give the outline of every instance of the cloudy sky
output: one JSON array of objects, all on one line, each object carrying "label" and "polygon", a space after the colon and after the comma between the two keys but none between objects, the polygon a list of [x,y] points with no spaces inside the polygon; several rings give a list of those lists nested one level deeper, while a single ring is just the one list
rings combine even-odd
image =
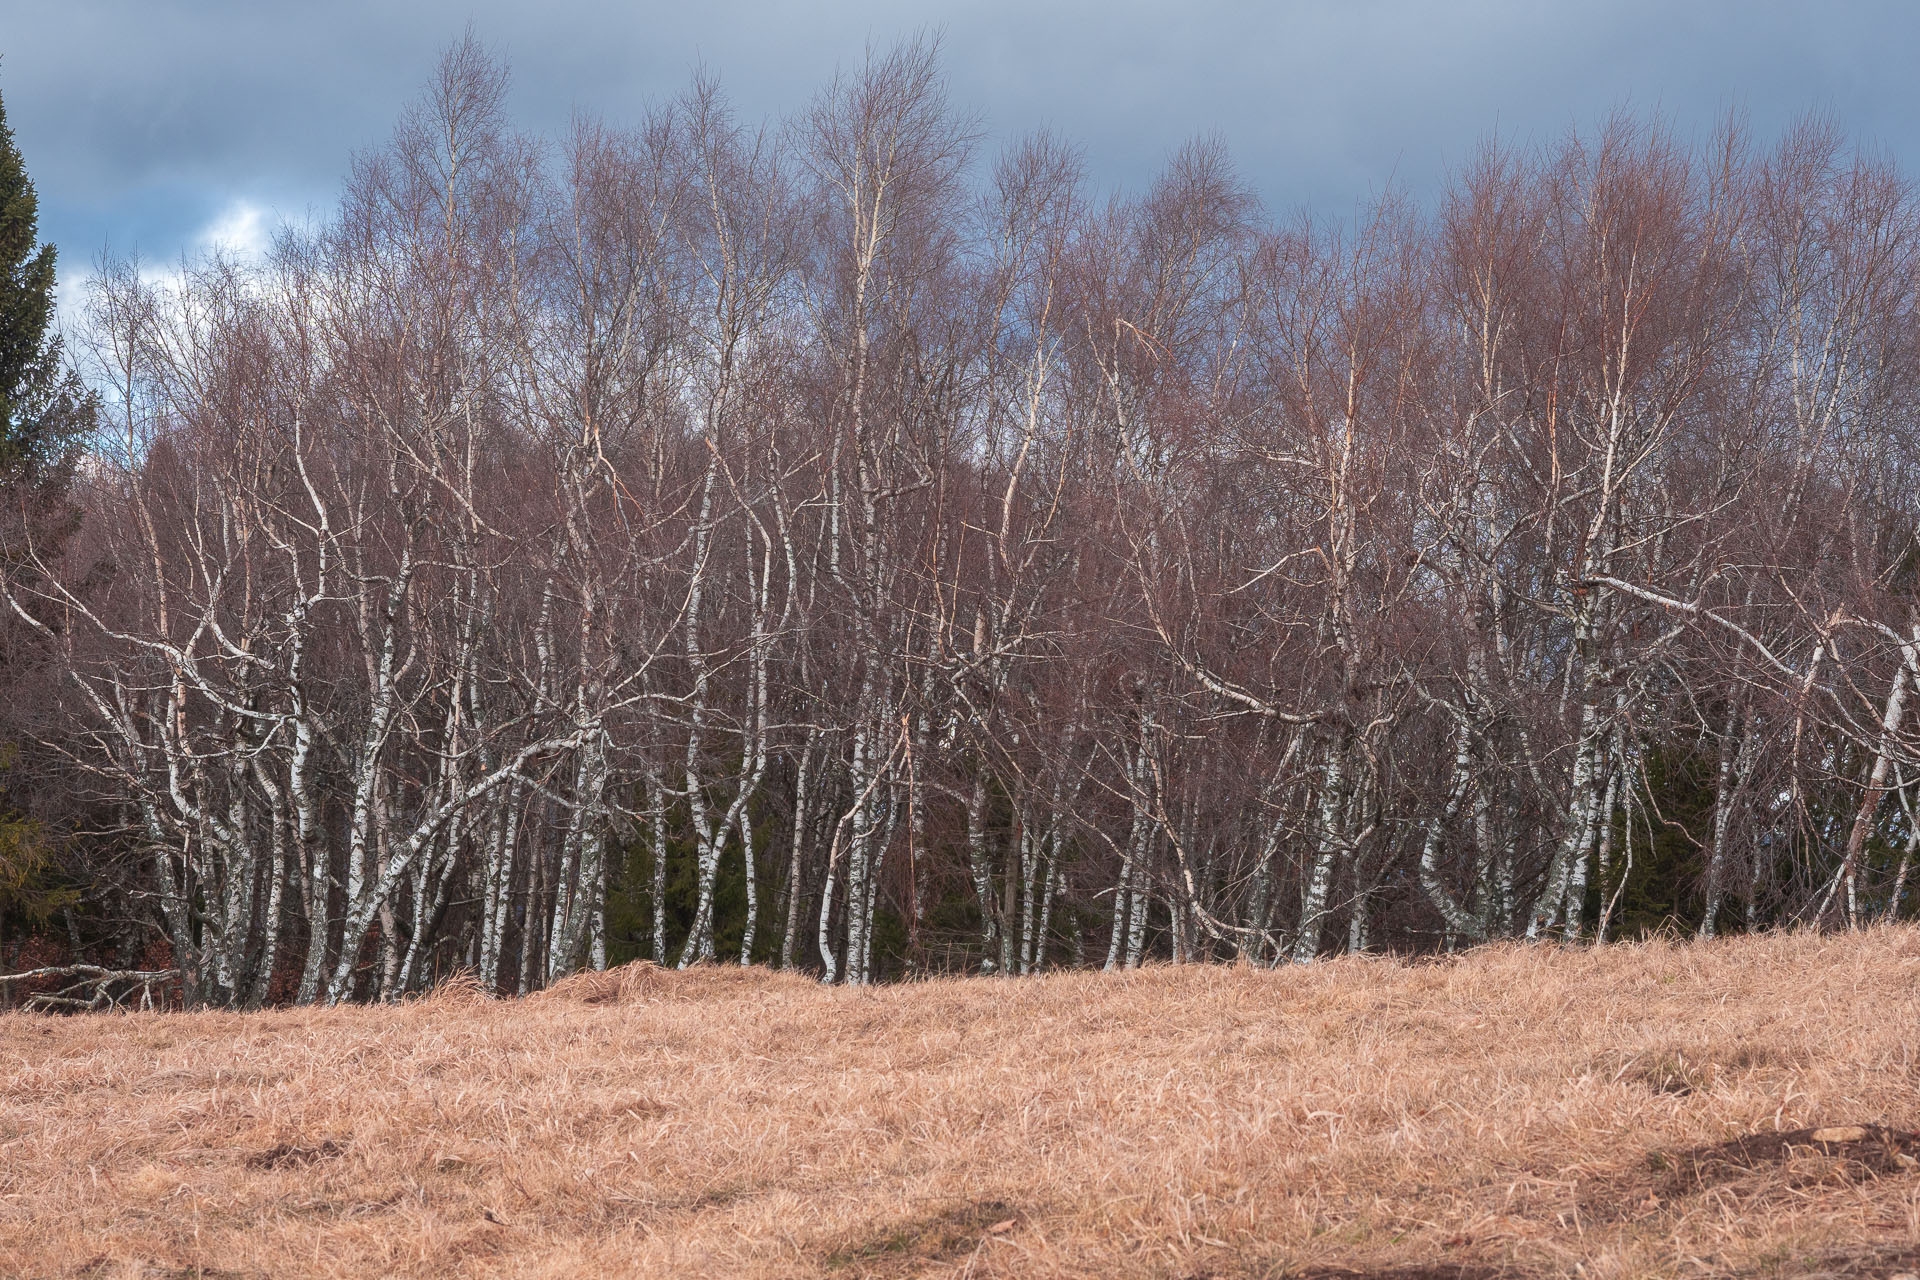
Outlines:
[{"label": "cloudy sky", "polygon": [[1007,138],[1042,123],[1079,142],[1103,186],[1137,187],[1180,141],[1203,131],[1222,134],[1244,173],[1277,212],[1305,205],[1336,215],[1391,181],[1423,196],[1491,129],[1518,140],[1550,138],[1622,106],[1660,113],[1690,137],[1737,109],[1763,138],[1809,108],[1829,112],[1856,135],[1920,173],[1919,5],[1910,0],[1236,0],[813,0],[0,0],[0,94],[41,195],[42,235],[58,244],[69,281],[107,247],[164,263],[218,241],[245,250],[277,219],[325,211],[352,150],[380,142],[443,46],[471,21],[479,37],[512,63],[514,115],[529,130],[557,130],[577,108],[619,122],[680,87],[698,62],[716,71],[747,116],[776,118],[801,106],[835,68],[920,27],[941,31],[955,100],[981,110],[991,137]]}]

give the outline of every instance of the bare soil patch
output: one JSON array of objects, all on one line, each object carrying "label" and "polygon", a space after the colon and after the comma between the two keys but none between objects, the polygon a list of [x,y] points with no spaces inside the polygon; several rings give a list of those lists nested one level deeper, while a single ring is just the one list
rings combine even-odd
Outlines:
[{"label": "bare soil patch", "polygon": [[1467,1265],[1440,1263],[1436,1264],[1394,1267],[1367,1271],[1357,1271],[1345,1269],[1319,1270],[1303,1273],[1301,1280],[1520,1280],[1523,1273],[1509,1269],[1498,1269]]},{"label": "bare soil patch", "polygon": [[895,1225],[879,1233],[866,1235],[825,1257],[826,1270],[868,1280],[881,1280],[923,1274],[929,1266],[963,1257],[973,1258],[995,1236],[1010,1234],[1020,1223],[1020,1216],[1010,1205],[998,1200],[957,1205]]},{"label": "bare soil patch", "polygon": [[1652,1214],[1681,1214],[1696,1211],[1704,1197],[1723,1207],[1737,1204],[1746,1212],[1758,1215],[1768,1206],[1823,1187],[1832,1188],[1920,1176],[1920,1132],[1871,1122],[1761,1131],[1677,1151],[1657,1150],[1649,1153],[1639,1166],[1594,1177],[1581,1189],[1584,1212],[1600,1220],[1620,1220]]},{"label": "bare soil patch", "polygon": [[345,1145],[333,1140],[322,1140],[311,1143],[282,1142],[250,1156],[246,1162],[252,1167],[266,1169],[304,1166],[319,1160],[335,1157],[345,1152]]},{"label": "bare soil patch", "polygon": [[1853,1180],[1920,1173],[1920,1133],[1869,1123],[1858,1125],[1838,1125],[1751,1134],[1723,1142],[1655,1158],[1657,1164],[1672,1168],[1667,1185],[1675,1191],[1690,1192],[1803,1160],[1815,1160],[1838,1176]]}]

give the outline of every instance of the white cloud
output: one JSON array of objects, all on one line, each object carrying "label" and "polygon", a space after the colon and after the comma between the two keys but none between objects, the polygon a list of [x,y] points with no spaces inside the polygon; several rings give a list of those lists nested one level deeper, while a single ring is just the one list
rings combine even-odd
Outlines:
[{"label": "white cloud", "polygon": [[55,306],[54,323],[57,329],[66,332],[76,330],[83,318],[88,289],[93,278],[92,271],[71,267],[63,259],[59,265],[55,287]]},{"label": "white cloud", "polygon": [[[169,295],[176,295],[186,284],[184,269],[211,255],[220,254],[242,266],[260,265],[269,251],[279,223],[269,209],[245,199],[233,199],[183,246],[183,255],[170,260],[140,257],[137,269],[142,280]],[[72,336],[83,328],[89,295],[98,277],[93,264],[81,266],[63,258],[56,283],[55,325]]]},{"label": "white cloud", "polygon": [[205,251],[227,254],[244,262],[257,262],[265,256],[271,244],[273,227],[268,210],[243,199],[233,201],[198,234],[197,243]]}]

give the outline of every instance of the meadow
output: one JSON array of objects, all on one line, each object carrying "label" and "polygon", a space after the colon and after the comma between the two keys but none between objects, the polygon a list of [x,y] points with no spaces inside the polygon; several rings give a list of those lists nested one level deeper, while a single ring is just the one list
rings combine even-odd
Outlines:
[{"label": "meadow", "polygon": [[233,1013],[0,1016],[0,1276],[945,1276],[1286,1277],[1490,1280],[1494,1277],[1895,1277],[1920,1265],[1920,928],[1563,948],[1496,945],[1437,960],[1347,959],[1273,969],[1193,965],[831,989],[795,975],[726,966],[677,973],[642,965],[577,976],[525,1001],[494,1000],[457,981],[407,1004]]}]

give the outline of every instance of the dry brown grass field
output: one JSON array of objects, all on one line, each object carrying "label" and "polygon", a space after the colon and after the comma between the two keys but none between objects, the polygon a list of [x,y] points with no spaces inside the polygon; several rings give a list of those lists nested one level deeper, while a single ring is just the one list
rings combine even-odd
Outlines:
[{"label": "dry brown grass field", "polygon": [[1899,1276],[1920,1266],[1920,1045],[1920,929],[1573,950],[1496,946],[1437,963],[1355,959],[1273,971],[1197,966],[835,990],[761,971],[664,972],[641,966],[578,978],[530,1001],[493,1001],[456,986],[408,1006],[234,1014],[0,1017],[0,1276],[804,1276],[1439,1277]]}]

